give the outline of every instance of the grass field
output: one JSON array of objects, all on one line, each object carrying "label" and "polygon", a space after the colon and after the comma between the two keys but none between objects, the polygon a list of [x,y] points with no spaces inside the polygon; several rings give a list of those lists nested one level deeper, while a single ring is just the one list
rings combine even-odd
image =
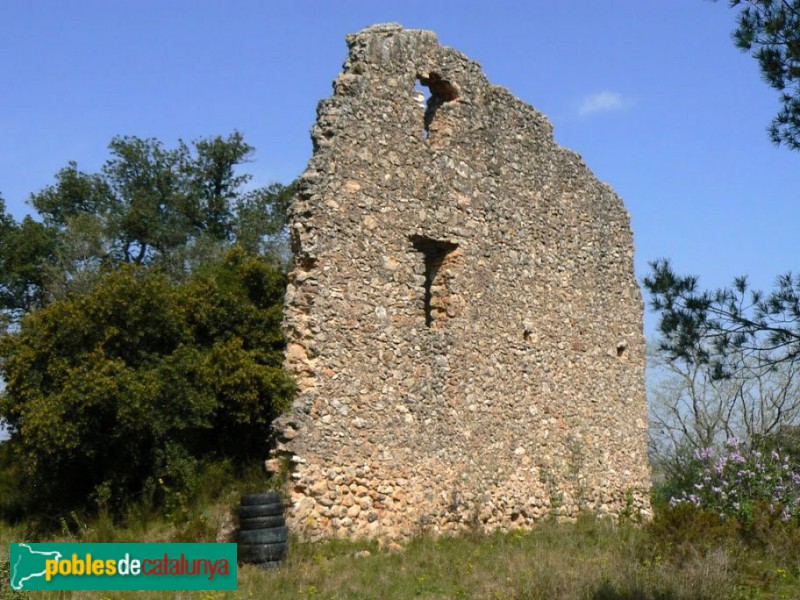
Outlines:
[{"label": "grass field", "polygon": [[[402,551],[386,552],[374,543],[338,541],[316,544],[293,543],[285,567],[268,572],[249,565],[240,567],[237,592],[89,592],[33,593],[34,598],[254,598],[277,599],[302,598],[383,599],[399,598],[552,599],[647,599],[800,598],[800,538],[793,532],[743,531],[735,525],[718,526],[703,515],[672,515],[647,526],[617,524],[587,516],[574,523],[545,522],[532,531],[485,535],[476,533],[446,538],[421,536],[407,544]],[[90,523],[65,523],[63,534],[51,536],[52,541],[213,541],[217,525],[227,507],[223,503],[199,512],[179,526],[161,518],[140,519],[137,525],[118,526],[105,516]],[[27,597],[8,590],[8,543],[26,539],[25,527],[0,526],[0,599]]]}]

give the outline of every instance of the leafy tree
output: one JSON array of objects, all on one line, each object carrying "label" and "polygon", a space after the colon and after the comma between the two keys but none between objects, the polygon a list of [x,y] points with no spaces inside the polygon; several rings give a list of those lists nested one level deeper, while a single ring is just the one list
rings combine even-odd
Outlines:
[{"label": "leafy tree", "polygon": [[110,144],[111,157],[99,173],[84,173],[73,161],[55,175],[55,183],[32,195],[31,202],[42,222],[29,217],[16,224],[0,204],[0,310],[14,318],[51,300],[65,298],[69,291],[89,291],[104,271],[125,264],[157,266],[177,282],[184,278],[199,264],[218,259],[225,250],[235,244],[286,263],[285,209],[294,187],[277,184],[250,190],[246,189],[253,176],[238,171],[252,157],[253,149],[238,131],[230,135],[198,140],[189,145],[181,141],[173,148],[166,148],[159,140],[134,137],[115,137]]},{"label": "leafy tree", "polygon": [[[39,217],[14,221],[0,198],[0,310],[6,335],[0,339],[0,374],[7,386],[0,393],[0,424],[7,424],[12,439],[3,445],[2,471],[14,480],[20,479],[30,506],[62,508],[85,504],[90,495],[98,504],[118,507],[142,492],[172,502],[191,487],[198,462],[223,458],[241,462],[263,454],[269,438],[271,421],[289,402],[293,383],[281,369],[283,341],[280,330],[286,249],[286,208],[294,187],[277,184],[258,189],[247,189],[252,176],[239,170],[254,152],[238,132],[168,148],[156,140],[117,136],[110,144],[111,157],[99,173],[84,173],[73,162],[57,173],[54,183],[30,197]],[[12,454],[14,469],[7,468]]]},{"label": "leafy tree", "polygon": [[234,224],[234,236],[238,244],[257,254],[271,254],[287,261],[289,252],[287,224],[289,203],[297,190],[296,182],[286,186],[279,184],[273,184],[244,195],[238,202]]},{"label": "leafy tree", "polygon": [[0,196],[0,308],[7,317],[15,320],[23,313],[42,304],[44,285],[48,264],[53,255],[55,244],[55,231],[29,217],[18,223],[6,212],[4,201]]},{"label": "leafy tree", "polygon": [[178,247],[185,246],[204,233],[219,242],[231,240],[234,200],[244,193],[243,187],[251,178],[250,174],[236,175],[236,167],[246,161],[253,151],[237,131],[226,138],[218,137],[195,141],[192,148],[180,141],[176,148],[168,149],[158,140],[133,137],[115,137],[109,145],[112,157],[104,166],[101,174],[88,174],[78,171],[76,163],[71,163],[57,174],[55,183],[32,197],[32,204],[47,222],[63,230],[69,229],[73,219],[79,216],[90,216],[99,222],[108,245],[108,254],[96,257],[100,262],[152,264]]},{"label": "leafy tree", "polygon": [[97,174],[91,175],[80,172],[77,167],[77,163],[70,161],[67,166],[59,171],[55,177],[57,183],[53,186],[49,186],[37,194],[32,195],[31,202],[47,224],[60,229],[66,227],[70,218],[79,215],[87,214],[107,217],[114,199],[112,191],[104,178]]},{"label": "leafy tree", "polygon": [[743,7],[738,16],[738,26],[733,35],[736,46],[742,50],[750,53],[758,61],[763,77],[770,86],[781,92],[782,108],[769,126],[769,134],[774,144],[784,144],[794,150],[800,150],[800,0],[728,0],[731,7]]},{"label": "leafy tree", "polygon": [[239,464],[263,453],[274,417],[289,404],[293,388],[290,377],[281,369],[283,342],[280,329],[284,274],[270,261],[233,247],[214,263],[206,263],[185,281],[176,284],[159,271],[132,263],[104,274],[90,293],[71,294],[23,317],[19,329],[0,340],[0,373],[7,383],[0,397],[0,416],[10,424],[10,445],[25,476],[26,492],[33,506],[60,509],[83,505],[91,497],[96,503],[115,508],[147,491],[163,502],[190,488],[199,460],[228,457]]},{"label": "leafy tree", "polygon": [[250,175],[237,175],[234,170],[237,165],[247,161],[253,152],[253,148],[244,142],[243,137],[239,132],[235,132],[226,139],[219,137],[195,142],[196,159],[188,165],[189,182],[193,207],[198,217],[194,224],[198,229],[208,232],[213,238],[223,240],[229,239],[233,232],[232,227],[233,216],[232,211],[233,204],[241,195],[241,188],[252,179]]}]

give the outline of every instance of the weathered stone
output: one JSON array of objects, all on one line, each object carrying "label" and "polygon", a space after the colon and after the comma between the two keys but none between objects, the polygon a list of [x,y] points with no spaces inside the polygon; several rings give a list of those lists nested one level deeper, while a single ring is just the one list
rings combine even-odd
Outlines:
[{"label": "weathered stone", "polygon": [[319,480],[310,486],[309,489],[311,493],[317,496],[323,495],[323,494],[327,493],[328,489],[328,483],[324,480]]},{"label": "weathered stone", "polygon": [[[649,512],[642,299],[633,271],[633,241],[627,211],[612,189],[595,178],[578,155],[556,145],[548,119],[503,88],[489,84],[477,63],[438,43],[435,34],[388,23],[348,36],[349,55],[331,98],[321,101],[313,130],[314,152],[291,207],[290,223],[294,260],[286,300],[287,368],[297,376],[299,393],[290,412],[275,422],[281,441],[274,454],[290,458],[293,505],[286,510],[289,526],[305,540],[347,535],[398,539],[413,535],[421,527],[447,533],[479,524],[487,530],[525,527],[551,513],[560,519],[574,518],[583,507],[618,516],[633,495],[635,510]],[[428,87],[430,98],[420,105],[419,87]],[[297,509],[304,498],[317,508]]]}]

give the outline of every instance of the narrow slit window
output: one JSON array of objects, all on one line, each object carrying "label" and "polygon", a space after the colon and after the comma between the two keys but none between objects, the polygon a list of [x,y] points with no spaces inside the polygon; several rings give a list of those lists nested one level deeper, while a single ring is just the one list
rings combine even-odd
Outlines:
[{"label": "narrow slit window", "polygon": [[426,326],[432,327],[448,318],[450,305],[450,283],[449,279],[451,275],[447,266],[455,258],[458,245],[451,242],[437,240],[423,236],[412,236],[411,241],[415,250],[423,255],[424,267],[424,280],[423,309]]}]

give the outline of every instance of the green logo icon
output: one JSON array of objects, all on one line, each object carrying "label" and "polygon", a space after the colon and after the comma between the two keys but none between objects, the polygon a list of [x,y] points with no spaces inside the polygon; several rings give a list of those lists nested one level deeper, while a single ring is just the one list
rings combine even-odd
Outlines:
[{"label": "green logo icon", "polygon": [[41,551],[33,550],[29,544],[19,543],[21,544],[12,544],[12,548],[17,545],[17,552],[10,562],[10,586],[12,590],[35,589],[35,583],[33,587],[29,584],[26,588],[25,583],[34,578],[45,578],[46,574],[46,566],[47,560],[59,560],[63,557],[59,551]]},{"label": "green logo icon", "polygon": [[235,544],[130,544],[120,543],[98,544],[66,543],[18,543],[10,545],[10,589],[16,590],[235,590],[237,585],[237,553]]}]

